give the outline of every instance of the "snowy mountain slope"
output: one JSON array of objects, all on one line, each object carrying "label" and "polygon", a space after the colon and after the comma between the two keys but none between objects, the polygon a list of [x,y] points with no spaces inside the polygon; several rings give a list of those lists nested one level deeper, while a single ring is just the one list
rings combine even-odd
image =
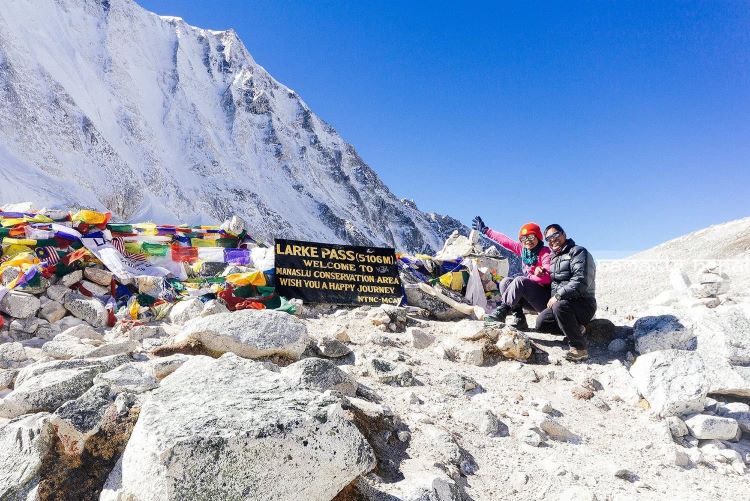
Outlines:
[{"label": "snowy mountain slope", "polygon": [[750,298],[750,217],[715,225],[671,240],[625,259],[600,262],[597,266],[597,296],[601,311],[607,307],[611,312],[628,313],[642,308],[661,293],[671,288],[670,273],[675,268],[686,273],[692,280],[708,265],[717,265],[719,270],[730,278],[729,297],[736,300]]},{"label": "snowy mountain slope", "polygon": [[253,59],[234,31],[213,31],[191,27],[179,18],[156,16],[129,0],[3,0],[0,4],[0,203],[32,200],[39,206],[85,206],[113,211],[118,219],[167,222],[206,223],[220,221],[235,212],[245,218],[254,234],[262,239],[280,237],[394,246],[405,251],[439,250],[445,237],[462,223],[448,217],[423,213],[410,202],[397,199],[370,168],[333,128],[317,117],[294,91],[277,82]]}]

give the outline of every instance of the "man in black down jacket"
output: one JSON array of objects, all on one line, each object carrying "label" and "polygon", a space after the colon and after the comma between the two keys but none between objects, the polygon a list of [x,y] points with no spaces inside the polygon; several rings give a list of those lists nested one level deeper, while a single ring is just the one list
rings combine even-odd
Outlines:
[{"label": "man in black down jacket", "polygon": [[576,245],[574,241],[568,238],[560,225],[552,224],[545,229],[545,239],[553,253],[551,260],[551,296],[546,309],[539,314],[536,324],[536,330],[540,332],[561,333],[566,337],[571,347],[566,356],[567,360],[576,361],[585,360],[588,356],[584,337],[585,327],[592,319],[597,308],[595,296],[595,281],[596,267],[592,256],[584,247]]}]

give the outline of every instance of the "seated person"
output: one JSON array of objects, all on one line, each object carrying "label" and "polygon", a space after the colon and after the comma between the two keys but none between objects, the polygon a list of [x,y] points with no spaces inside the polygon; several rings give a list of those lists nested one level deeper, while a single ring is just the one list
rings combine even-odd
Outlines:
[{"label": "seated person", "polygon": [[508,314],[512,312],[516,320],[515,326],[520,329],[527,329],[527,324],[523,311],[524,306],[538,312],[544,310],[550,297],[550,268],[551,250],[543,244],[541,228],[536,223],[529,223],[522,226],[519,232],[519,241],[514,241],[502,233],[492,230],[485,225],[481,217],[477,216],[473,221],[473,228],[512,252],[520,256],[522,261],[523,276],[505,278],[500,284],[501,302],[494,312],[485,318],[489,321],[504,322]]}]

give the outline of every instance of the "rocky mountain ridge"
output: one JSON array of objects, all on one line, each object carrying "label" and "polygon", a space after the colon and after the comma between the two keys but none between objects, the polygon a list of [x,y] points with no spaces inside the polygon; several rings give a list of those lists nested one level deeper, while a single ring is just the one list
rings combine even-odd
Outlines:
[{"label": "rocky mountain ridge", "polygon": [[179,18],[157,16],[129,0],[7,0],[0,10],[0,203],[32,200],[40,206],[86,207],[111,210],[119,220],[152,220],[164,223],[212,224],[236,213],[249,222],[250,229],[261,241],[279,237],[393,247],[407,252],[435,252],[450,232],[464,226],[450,217],[420,212],[412,201],[397,199],[352,147],[331,126],[319,118],[293,90],[281,84],[257,64],[233,30],[215,31],[192,27]]}]

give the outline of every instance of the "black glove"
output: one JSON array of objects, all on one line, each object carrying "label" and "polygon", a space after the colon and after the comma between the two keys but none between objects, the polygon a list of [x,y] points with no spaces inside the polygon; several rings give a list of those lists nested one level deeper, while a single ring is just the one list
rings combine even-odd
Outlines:
[{"label": "black glove", "polygon": [[477,216],[473,219],[472,223],[472,227],[473,229],[478,231],[483,234],[485,233],[485,232],[488,228],[484,223],[481,217]]}]

